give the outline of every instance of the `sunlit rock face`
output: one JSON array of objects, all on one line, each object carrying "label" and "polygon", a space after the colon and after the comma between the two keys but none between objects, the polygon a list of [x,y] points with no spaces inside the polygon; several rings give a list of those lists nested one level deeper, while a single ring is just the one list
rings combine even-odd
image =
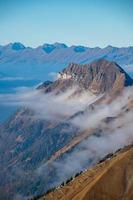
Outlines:
[{"label": "sunlit rock face", "polygon": [[71,87],[74,85],[76,85],[83,89],[91,91],[94,93],[103,93],[112,91],[117,92],[123,89],[124,86],[129,86],[133,84],[132,80],[121,67],[114,62],[111,62],[104,59],[100,59],[89,64],[81,65],[73,63],[69,64],[60,74],[59,72],[58,80],[56,81],[47,88],[46,91],[60,90],[64,90],[66,88]]}]

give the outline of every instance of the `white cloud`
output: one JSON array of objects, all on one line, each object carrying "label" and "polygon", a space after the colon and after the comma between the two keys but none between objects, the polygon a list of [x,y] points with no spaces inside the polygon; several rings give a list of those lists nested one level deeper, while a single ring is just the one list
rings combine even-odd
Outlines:
[{"label": "white cloud", "polygon": [[51,78],[52,78],[53,81],[55,81],[60,78],[60,74],[56,72],[51,72],[47,75]]},{"label": "white cloud", "polygon": [[[88,129],[91,127],[95,128],[96,131],[100,131],[98,136],[94,134],[89,136],[86,140],[83,141],[74,148],[73,151],[68,153],[65,157],[58,160],[53,161],[50,166],[53,166],[53,170],[55,171],[55,179],[49,187],[57,186],[58,185],[65,180],[66,180],[78,172],[87,168],[93,165],[109,153],[115,152],[117,149],[122,148],[126,145],[133,143],[133,123],[132,106],[128,111],[127,108],[133,99],[133,86],[125,90],[120,97],[118,97],[115,101],[108,105],[104,105],[96,107],[94,113],[88,112],[82,115],[82,117],[76,116],[76,118],[72,120],[72,123],[83,130]],[[45,173],[47,167],[47,173],[48,173],[48,169],[46,164],[40,166],[37,170],[37,174],[41,175]],[[106,123],[102,120],[108,117],[113,117],[111,123]]]},{"label": "white cloud", "polygon": [[79,94],[75,94],[78,88],[74,87],[70,89],[69,89],[62,93],[58,94],[54,92],[45,94],[41,91],[39,90],[24,88],[20,90],[15,94],[8,94],[0,95],[0,103],[3,104],[7,104],[21,106],[25,106],[31,109],[36,112],[35,113],[36,117],[49,120],[62,120],[68,118],[73,115],[79,111],[84,110],[86,106],[87,106],[96,100],[98,97],[89,92],[84,92]]}]

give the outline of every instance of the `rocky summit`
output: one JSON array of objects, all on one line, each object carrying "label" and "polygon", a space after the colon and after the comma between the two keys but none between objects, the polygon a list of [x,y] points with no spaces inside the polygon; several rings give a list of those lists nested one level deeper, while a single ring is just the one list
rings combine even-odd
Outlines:
[{"label": "rocky summit", "polygon": [[97,94],[100,93],[104,93],[112,91],[121,91],[124,87],[125,86],[130,86],[133,84],[133,80],[130,77],[117,63],[108,61],[104,59],[100,59],[89,64],[81,65],[73,63],[69,64],[63,71],[59,73],[58,78],[58,80],[48,86],[45,90],[45,92],[59,91],[63,91],[68,88],[73,86],[77,86],[82,89],[88,90],[92,92]]}]

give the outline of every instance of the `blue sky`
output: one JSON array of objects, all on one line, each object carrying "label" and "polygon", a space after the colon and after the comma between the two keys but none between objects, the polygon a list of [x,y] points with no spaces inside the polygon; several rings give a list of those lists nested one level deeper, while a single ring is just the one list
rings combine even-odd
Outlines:
[{"label": "blue sky", "polygon": [[26,45],[35,47],[46,42],[48,43],[61,42],[65,43],[69,45],[76,44],[84,45],[92,47],[97,46],[104,47],[108,45],[119,46],[129,46],[133,45],[133,0],[0,0],[0,44],[6,44],[12,42],[18,41],[23,43]]}]

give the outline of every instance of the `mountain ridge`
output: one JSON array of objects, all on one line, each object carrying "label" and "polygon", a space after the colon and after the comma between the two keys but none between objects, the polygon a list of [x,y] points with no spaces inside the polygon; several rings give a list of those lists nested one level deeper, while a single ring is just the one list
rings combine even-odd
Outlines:
[{"label": "mountain ridge", "polygon": [[0,47],[9,46],[16,44],[23,46],[27,48],[27,47],[32,48],[34,49],[44,45],[52,45],[56,46],[69,47],[74,47],[72,46],[77,47],[83,47],[92,49],[95,48],[103,49],[107,49],[118,48],[116,49],[125,48],[129,48],[133,47],[132,45],[127,46],[123,46],[119,47],[111,45],[108,45],[104,47],[95,46],[97,47],[91,47],[87,45],[80,45],[76,44],[68,45],[65,43],[60,42],[48,43],[44,43],[41,45],[35,46],[37,47],[31,47],[33,46],[23,44],[22,42],[16,41],[17,42],[12,42],[5,44],[1,44]]},{"label": "mountain ridge", "polygon": [[[43,197],[37,198],[36,196],[36,199],[44,200],[63,199],[63,198],[71,200],[104,200],[105,198],[109,200],[115,199],[118,200],[124,199],[125,200],[131,200],[133,196],[132,188],[133,186],[131,182],[130,184],[130,180],[132,180],[132,170],[133,164],[132,160],[133,152],[133,145],[132,145],[125,147],[121,150],[118,151],[112,155],[109,155],[99,163],[86,171],[81,173],[81,174],[72,180],[68,183],[64,184],[64,186],[60,187],[59,187]],[[125,181],[124,177],[124,173],[127,178]]]},{"label": "mountain ridge", "polygon": [[[8,76],[17,76],[30,77],[45,80],[52,77],[50,72],[56,72],[60,71],[67,65],[72,62],[80,64],[84,64],[89,63],[95,60],[100,58],[104,58],[111,61],[116,61],[120,65],[126,69],[131,71],[132,69],[131,65],[133,65],[133,47],[124,47],[120,48],[109,46],[102,48],[96,47],[92,48],[79,45],[74,45],[69,47],[63,43],[47,44],[41,45],[35,48],[27,47],[20,43],[11,43],[11,44],[0,47],[0,71]],[[14,51],[12,48],[14,45]],[[130,68],[127,67],[130,65]]]}]

